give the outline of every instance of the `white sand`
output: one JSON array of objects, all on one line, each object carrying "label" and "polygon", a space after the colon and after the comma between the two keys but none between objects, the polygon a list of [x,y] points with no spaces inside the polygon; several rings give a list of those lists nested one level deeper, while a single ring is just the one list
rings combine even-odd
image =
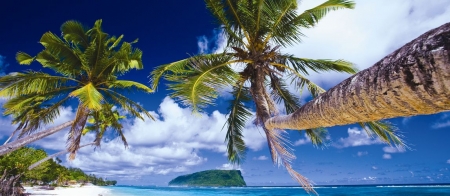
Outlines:
[{"label": "white sand", "polygon": [[111,195],[110,190],[98,186],[94,186],[89,185],[80,187],[79,186],[73,187],[56,187],[55,190],[42,190],[38,189],[35,187],[23,187],[25,188],[27,193],[31,193],[31,195],[44,196],[52,195],[63,196],[109,196]]}]

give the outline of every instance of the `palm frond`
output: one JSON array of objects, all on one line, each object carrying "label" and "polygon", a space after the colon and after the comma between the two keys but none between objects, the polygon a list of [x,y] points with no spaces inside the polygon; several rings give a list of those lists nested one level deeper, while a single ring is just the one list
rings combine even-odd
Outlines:
[{"label": "palm frond", "polygon": [[80,47],[83,49],[87,48],[88,45],[90,40],[86,34],[87,28],[83,26],[80,22],[71,20],[67,21],[61,25],[61,30],[63,38],[69,43],[75,44],[74,45],[74,47]]},{"label": "palm frond", "polygon": [[91,82],[82,87],[70,93],[70,96],[75,97],[76,97],[80,100],[80,104],[84,107],[86,107],[93,110],[100,110],[102,106],[101,107],[101,103],[104,99],[102,95]]},{"label": "palm frond", "polygon": [[34,61],[34,57],[31,56],[23,52],[17,52],[16,57],[17,62],[22,65],[29,65]]},{"label": "palm frond", "polygon": [[291,55],[282,55],[279,60],[284,62],[288,65],[292,66],[297,72],[303,72],[303,73],[308,75],[308,71],[307,68],[311,69],[311,70],[316,72],[323,71],[332,71],[343,72],[347,73],[354,74],[358,72],[357,68],[350,62],[342,60],[315,59],[301,58],[295,57]]},{"label": "palm frond", "polygon": [[109,84],[109,88],[127,89],[134,89],[149,93],[153,92],[154,91],[145,85],[138,82],[126,80],[116,80]]},{"label": "palm frond", "polygon": [[227,13],[224,8],[225,5],[224,5],[222,0],[205,0],[207,8],[208,8],[211,12],[219,21],[227,36],[227,45],[238,46],[244,46],[246,45],[244,41],[243,40],[244,37],[241,31],[238,31],[236,26],[234,20],[230,19]]},{"label": "palm frond", "polygon": [[189,64],[189,59],[182,59],[184,60],[177,61],[169,64],[165,64],[157,67],[151,72],[150,76],[150,80],[151,86],[154,91],[156,91],[159,81],[164,74],[173,75],[184,74],[186,69],[185,67]]},{"label": "palm frond", "polygon": [[288,90],[286,85],[283,81],[272,75],[271,78],[271,90],[272,88],[271,95],[272,97],[277,104],[283,103],[286,113],[288,114],[292,113],[302,106],[299,102],[299,98],[295,95],[294,95]]},{"label": "palm frond", "polygon": [[[75,50],[72,49],[69,44],[60,39],[59,37],[50,32],[47,32],[41,37],[40,42],[45,48],[44,51],[58,57],[62,61],[66,64],[69,64],[73,66],[73,69],[81,69],[81,61]],[[58,72],[58,69],[55,69],[52,65],[51,67],[54,71]],[[47,64],[42,66],[47,67]],[[40,59],[35,59],[38,60]]]},{"label": "palm frond", "polygon": [[169,89],[174,90],[171,96],[176,97],[186,105],[191,106],[194,112],[202,111],[200,110],[206,106],[214,104],[214,101],[218,94],[218,90],[226,86],[235,83],[238,77],[237,73],[229,67],[230,64],[239,62],[238,60],[234,61],[231,60],[232,56],[220,54],[222,55],[197,56],[190,58],[189,61],[190,66],[185,69],[185,75],[175,75],[167,76],[166,79],[174,83],[169,85]]},{"label": "palm frond", "polygon": [[242,133],[246,122],[252,114],[245,105],[245,103],[250,101],[251,97],[249,94],[249,89],[246,87],[244,87],[244,83],[243,81],[234,86],[232,93],[234,99],[230,101],[230,108],[229,106],[230,113],[227,118],[225,126],[227,126],[227,132],[225,140],[227,143],[228,160],[232,163],[240,164],[244,161],[246,152],[246,148]]},{"label": "palm frond", "polygon": [[329,142],[328,135],[328,131],[324,128],[315,128],[313,129],[309,129],[305,130],[305,132],[307,136],[311,141],[311,143],[315,146],[319,148],[323,148],[327,146]]},{"label": "palm frond", "polygon": [[154,120],[155,120],[153,116],[139,104],[129,99],[125,96],[121,94],[110,89],[100,88],[99,88],[104,94],[109,103],[113,103],[114,105],[118,105],[123,109],[128,112],[132,115],[141,119],[142,120],[144,120],[142,114],[146,114],[144,115]]},{"label": "palm frond", "polygon": [[4,97],[8,98],[11,97],[27,95],[32,94],[43,94],[48,92],[57,90],[63,86],[68,85],[68,81],[77,81],[70,78],[61,76],[54,76],[41,72],[29,71],[24,73],[13,73],[0,77],[0,86],[3,87],[0,91],[0,97]]},{"label": "palm frond", "polygon": [[282,46],[288,46],[301,41],[301,37],[304,36],[300,31],[299,26],[293,23],[289,23],[297,16],[296,10],[297,2],[295,1],[266,1],[267,7],[266,12],[269,16],[267,20],[273,20],[270,26],[266,36],[264,40],[264,44],[268,44],[270,40]]},{"label": "palm frond", "polygon": [[368,135],[372,137],[375,135],[376,136],[384,142],[390,145],[394,145],[398,148],[408,148],[407,143],[403,140],[402,136],[403,137],[398,131],[396,127],[390,123],[386,121],[373,121],[371,122],[363,122],[359,123],[361,127],[365,130]]},{"label": "palm frond", "polygon": [[316,25],[325,15],[331,11],[342,9],[353,9],[355,5],[354,1],[348,0],[328,0],[322,4],[311,9],[309,9],[305,11],[297,17],[296,16],[295,21],[298,23],[308,24],[304,27],[312,27]]}]

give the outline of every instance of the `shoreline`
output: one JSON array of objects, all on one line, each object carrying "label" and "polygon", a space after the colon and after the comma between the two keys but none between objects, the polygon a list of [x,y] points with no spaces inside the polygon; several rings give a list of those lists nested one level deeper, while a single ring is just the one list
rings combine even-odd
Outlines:
[{"label": "shoreline", "polygon": [[110,189],[105,188],[100,186],[90,185],[81,186],[81,187],[77,185],[78,186],[62,187],[57,187],[53,190],[38,189],[38,186],[34,187],[24,186],[25,192],[33,196],[46,196],[50,195],[59,196],[81,196],[79,195],[88,196],[110,196],[112,195]]}]

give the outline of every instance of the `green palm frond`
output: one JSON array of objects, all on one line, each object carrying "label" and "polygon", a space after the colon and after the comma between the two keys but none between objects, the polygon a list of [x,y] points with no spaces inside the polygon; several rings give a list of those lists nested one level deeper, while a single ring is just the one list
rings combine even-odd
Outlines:
[{"label": "green palm frond", "polygon": [[150,76],[150,80],[151,86],[154,91],[156,91],[159,81],[164,74],[173,75],[184,74],[186,70],[185,68],[189,63],[189,59],[182,59],[184,60],[177,61],[169,64],[165,64],[157,67],[151,72]]},{"label": "green palm frond", "polygon": [[[59,37],[50,32],[47,32],[41,37],[40,42],[45,48],[45,51],[56,56],[60,57],[60,60],[66,64],[70,64],[75,67],[72,68],[75,69],[81,69],[80,64],[81,66],[81,61],[79,57],[79,55],[77,55],[77,50],[72,49],[69,44],[60,39]],[[49,67],[51,68],[58,72],[58,69],[53,68],[55,67]],[[47,67],[47,64],[42,66]],[[38,60],[40,59],[35,59]]]},{"label": "green palm frond", "polygon": [[153,120],[155,120],[154,118],[144,107],[137,103],[129,99],[125,96],[110,89],[100,88],[99,88],[104,94],[106,100],[110,103],[115,104],[113,105],[118,105],[123,109],[130,113],[131,115],[139,118],[144,121],[144,117],[141,115],[143,114]]},{"label": "green palm frond", "polygon": [[0,97],[4,97],[7,98],[11,97],[27,95],[32,94],[43,94],[48,92],[57,90],[61,87],[67,85],[69,81],[74,81],[73,79],[61,76],[55,76],[47,74],[42,72],[29,71],[24,73],[14,73],[6,75],[0,78],[0,86],[3,87],[0,91]]},{"label": "green palm frond", "polygon": [[249,93],[249,89],[246,87],[244,87],[244,82],[240,82],[235,86],[233,88],[232,95],[234,99],[230,101],[230,108],[229,106],[230,113],[227,118],[225,126],[227,126],[227,132],[225,140],[227,144],[228,160],[232,163],[239,164],[244,161],[246,152],[246,148],[242,133],[245,126],[245,124],[252,114],[249,110],[245,105],[245,103],[251,101],[251,97]]},{"label": "green palm frond", "polygon": [[311,9],[309,9],[305,11],[293,20],[297,23],[307,24],[308,25],[304,27],[312,27],[316,25],[325,15],[331,11],[337,10],[340,9],[353,9],[355,5],[356,4],[352,1],[348,0],[329,0],[324,3]]},{"label": "green palm frond", "polygon": [[22,65],[29,65],[34,61],[34,57],[31,56],[23,52],[17,52],[16,57],[17,62]]},{"label": "green palm frond", "polygon": [[327,146],[329,142],[328,135],[328,131],[324,128],[316,128],[312,129],[309,129],[305,130],[306,135],[310,138],[312,144],[317,147],[322,148],[326,147]]},{"label": "green palm frond", "polygon": [[75,47],[82,47],[82,49],[88,48],[87,47],[90,41],[88,36],[86,34],[87,28],[85,27],[80,23],[76,21],[71,20],[66,22],[62,24],[61,29],[62,35],[64,39],[66,42],[74,44]]},{"label": "green palm frond", "polygon": [[82,87],[70,93],[70,96],[75,97],[76,97],[80,100],[80,104],[90,109],[95,110],[100,110],[102,106],[101,107],[101,103],[104,99],[102,95],[91,82]]},{"label": "green palm frond", "polygon": [[311,69],[311,70],[316,72],[323,71],[330,71],[343,72],[347,73],[354,74],[358,72],[357,68],[351,63],[347,61],[341,60],[314,59],[302,58],[295,57],[291,55],[284,55],[280,57],[279,61],[283,61],[294,68],[297,72],[301,72],[308,75],[308,71],[307,68]]},{"label": "green palm frond", "polygon": [[175,75],[167,76],[166,79],[175,83],[169,85],[169,89],[174,90],[171,96],[176,97],[184,103],[184,104],[192,107],[194,112],[200,111],[205,106],[214,104],[214,101],[218,94],[218,90],[228,85],[233,85],[236,81],[238,77],[237,73],[229,67],[230,64],[235,63],[240,61],[231,61],[231,56],[221,54],[220,55],[200,56],[194,57],[189,59],[189,65],[192,67],[187,67],[184,75]]},{"label": "green palm frond", "polygon": [[237,46],[244,46],[245,44],[243,40],[243,37],[241,32],[237,30],[235,23],[234,25],[234,20],[230,20],[225,10],[223,9],[225,5],[224,5],[222,0],[205,0],[207,8],[211,11],[211,12],[219,21],[222,26],[222,27],[226,33],[227,39],[227,43],[228,45]]},{"label": "green palm frond", "polygon": [[394,145],[398,148],[408,148],[407,143],[403,140],[402,136],[403,137],[399,132],[398,134],[397,128],[389,122],[385,121],[373,121],[371,122],[363,122],[359,123],[361,127],[365,130],[368,135],[372,137],[375,135],[376,136],[384,142],[390,145]]},{"label": "green palm frond", "polygon": [[302,106],[299,102],[299,97],[293,94],[287,89],[287,85],[281,80],[272,75],[271,78],[271,86],[272,92],[271,90],[271,95],[276,103],[279,104],[283,102],[286,113],[288,114],[292,113]]},{"label": "green palm frond", "polygon": [[[269,15],[268,20],[274,20],[270,25],[270,30],[265,34],[267,34],[264,40],[264,44],[268,44],[270,40],[277,44],[284,46],[288,46],[301,41],[301,37],[305,36],[300,32],[300,29],[298,25],[290,22],[297,16],[296,10],[297,2],[295,1],[266,1],[266,5],[267,9],[266,13]],[[279,9],[274,9],[275,6]]]},{"label": "green palm frond", "polygon": [[134,89],[149,93],[153,92],[154,91],[145,85],[134,81],[124,80],[115,80],[117,81],[113,81],[109,86],[109,88],[127,89]]},{"label": "green palm frond", "polygon": [[294,84],[294,87],[302,93],[303,90],[306,86],[306,88],[311,94],[313,98],[314,98],[325,92],[325,90],[316,84],[309,80],[304,77],[299,77],[299,75],[297,74],[292,73],[287,76],[291,79],[291,84]]},{"label": "green palm frond", "polygon": [[109,47],[109,50],[111,50],[118,46],[122,39],[123,39],[123,35],[120,36],[116,39],[115,39],[113,44]]}]

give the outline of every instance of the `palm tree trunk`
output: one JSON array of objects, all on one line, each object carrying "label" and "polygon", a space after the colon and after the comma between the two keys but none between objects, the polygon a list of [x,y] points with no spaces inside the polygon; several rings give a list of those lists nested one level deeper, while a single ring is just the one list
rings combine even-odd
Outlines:
[{"label": "palm tree trunk", "polygon": [[14,130],[12,134],[10,136],[4,143],[3,145],[7,144],[12,138],[19,129],[15,129],[17,130]]},{"label": "palm tree trunk", "polygon": [[[67,149],[61,151],[48,156],[43,159],[39,160],[38,162],[34,163],[28,167],[28,170],[31,170],[37,167],[46,161],[58,156],[65,154],[69,152]],[[93,142],[91,143],[85,144],[80,146],[78,149],[88,146],[97,144],[95,143],[97,142]]]},{"label": "palm tree trunk", "polygon": [[48,136],[57,132],[63,129],[71,126],[74,121],[69,121],[67,122],[57,126],[37,133],[32,135],[21,138],[5,145],[0,146],[0,156],[13,151],[17,150],[17,149],[26,145],[30,143],[38,140]]},{"label": "palm tree trunk", "polygon": [[450,22],[435,29],[429,31],[382,59],[373,66],[354,75],[308,103],[290,115],[273,117],[264,123],[267,128],[294,129],[301,130],[320,127],[326,127],[363,122],[375,121],[383,119],[424,114],[431,114],[450,110]]}]

